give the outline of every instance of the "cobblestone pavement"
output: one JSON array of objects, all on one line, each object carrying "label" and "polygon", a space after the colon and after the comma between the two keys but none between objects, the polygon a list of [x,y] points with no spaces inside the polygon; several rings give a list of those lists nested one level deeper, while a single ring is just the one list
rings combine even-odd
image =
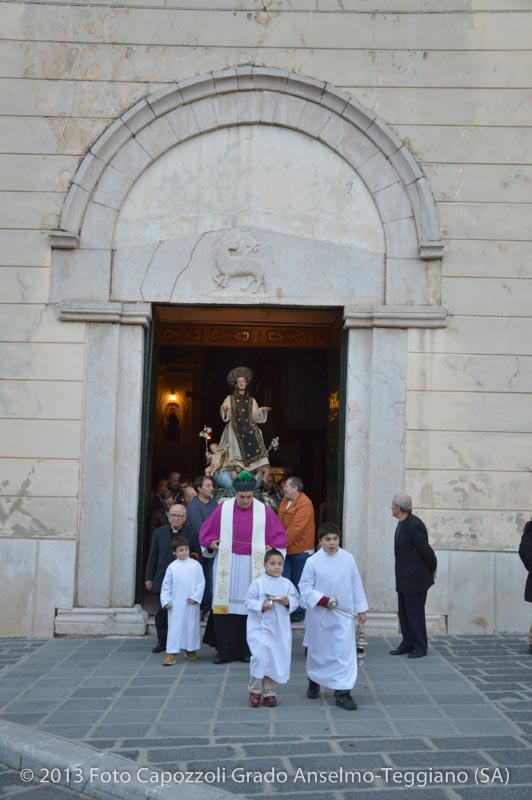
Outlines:
[{"label": "cobblestone pavement", "polygon": [[394,800],[415,796],[421,799],[532,800],[532,656],[528,652],[526,636],[438,637],[431,639],[429,657],[417,660],[389,656],[388,651],[397,644],[397,637],[369,637],[367,658],[354,691],[359,710],[350,713],[336,707],[332,693],[326,690],[316,702],[306,699],[305,667],[300,635],[295,636],[291,682],[280,689],[277,709],[247,707],[248,664],[213,665],[211,648],[204,648],[195,664],[179,658],[176,667],[162,668],[162,656],[150,654],[154,638],[110,639],[0,640],[0,718],[86,744],[162,770],[197,773],[191,778],[222,787],[237,796],[277,796],[282,800],[348,800],[355,797]]}]

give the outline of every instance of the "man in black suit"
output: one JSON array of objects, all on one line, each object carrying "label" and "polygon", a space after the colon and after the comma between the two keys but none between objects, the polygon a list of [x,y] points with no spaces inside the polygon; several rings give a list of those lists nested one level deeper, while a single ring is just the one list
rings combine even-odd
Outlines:
[{"label": "man in black suit", "polygon": [[[524,597],[525,601],[532,603],[532,518],[525,525],[519,548],[519,555],[524,565],[528,572],[528,576],[525,586],[525,593]],[[529,651],[532,655],[532,624],[529,633]]]},{"label": "man in black suit", "polygon": [[398,494],[393,497],[391,509],[393,515],[398,521],[395,533],[395,562],[396,590],[398,594],[398,614],[403,640],[395,650],[389,651],[393,655],[401,655],[408,652],[408,658],[418,658],[426,655],[428,646],[425,619],[425,606],[428,588],[433,585],[437,567],[437,560],[434,552],[429,544],[427,530],[422,520],[412,514],[412,501],[408,495]]},{"label": "man in black suit", "polygon": [[156,528],[153,533],[146,567],[145,582],[146,589],[157,595],[157,609],[155,615],[155,620],[158,642],[152,650],[153,654],[165,651],[168,627],[168,620],[167,609],[162,607],[160,603],[160,593],[166,570],[174,558],[171,549],[171,540],[178,535],[185,536],[189,542],[191,556],[199,559],[200,549],[198,537],[186,522],[186,508],[181,505],[173,505],[169,511],[169,524]]}]

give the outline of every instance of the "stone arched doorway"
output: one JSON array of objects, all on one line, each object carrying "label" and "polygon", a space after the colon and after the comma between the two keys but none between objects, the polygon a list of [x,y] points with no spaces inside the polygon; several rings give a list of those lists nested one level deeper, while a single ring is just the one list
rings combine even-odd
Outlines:
[{"label": "stone arched doorway", "polygon": [[[406,147],[386,126],[354,100],[323,83],[278,70],[239,68],[179,83],[137,104],[109,127],[81,163],[64,206],[60,230],[52,233],[53,259],[51,302],[58,305],[60,319],[88,322],[85,425],[76,608],[59,613],[56,625],[58,632],[143,632],[144,616],[134,604],[137,475],[139,470],[143,331],[151,315],[151,303],[342,306],[349,335],[347,382],[346,470],[353,476],[345,496],[344,527],[348,546],[354,546],[364,571],[372,606],[385,615],[394,612],[389,594],[391,565],[383,562],[382,548],[374,531],[388,528],[388,500],[402,481],[407,328],[444,326],[446,312],[440,305],[439,266],[442,250],[433,200],[425,176]],[[267,193],[269,217],[264,225],[265,208],[255,187],[258,165],[261,176],[270,164],[278,166],[269,177],[280,185]],[[165,178],[186,172],[177,203],[174,185]],[[309,180],[316,190],[313,204],[305,205]],[[231,193],[231,179],[244,185]]]}]

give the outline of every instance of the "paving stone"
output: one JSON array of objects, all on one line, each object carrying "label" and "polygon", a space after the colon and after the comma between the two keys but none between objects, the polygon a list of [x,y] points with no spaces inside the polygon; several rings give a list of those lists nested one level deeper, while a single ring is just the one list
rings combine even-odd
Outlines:
[{"label": "paving stone", "polygon": [[150,726],[149,724],[132,724],[126,725],[113,724],[107,725],[100,724],[91,732],[91,738],[108,737],[118,738],[128,736],[145,736]]},{"label": "paving stone", "polygon": [[[166,740],[171,737],[182,735],[186,729],[192,736],[210,736],[210,731],[211,723],[196,724],[184,722],[173,724],[157,724],[150,729],[148,736],[154,739],[158,740],[162,739]],[[133,731],[130,731],[129,735],[133,734]]]},{"label": "paving stone", "polygon": [[413,751],[428,751],[433,749],[428,742],[418,738],[407,739],[395,738],[381,738],[367,741],[361,740],[344,740],[339,742],[339,746],[346,752],[358,753],[363,752],[390,752]]},{"label": "paving stone", "polygon": [[428,736],[441,735],[451,735],[457,732],[452,725],[443,720],[399,720],[395,722],[398,733],[405,735],[424,735]]},{"label": "paving stone", "polygon": [[[443,719],[443,715],[442,710],[433,706],[422,705],[420,706],[396,706],[387,708],[386,712],[389,717],[394,720],[409,719],[423,720],[432,719]],[[496,714],[498,712],[492,712]]]},{"label": "paving stone", "polygon": [[439,705],[443,706],[462,705],[466,704],[473,705],[486,705],[486,699],[480,695],[474,694],[467,694],[443,694],[435,695],[434,699]]},{"label": "paving stone", "polygon": [[[458,797],[462,800],[530,800],[531,794],[531,788],[520,786],[500,786],[492,787],[482,786],[480,789],[475,787],[459,788],[454,787]],[[393,800],[397,800],[394,796]]]},{"label": "paving stone", "polygon": [[434,769],[447,768],[452,769],[469,766],[472,767],[491,766],[491,762],[476,750],[467,751],[455,751],[420,753],[393,753],[388,756],[396,767],[403,768],[413,767],[421,769],[426,769],[430,768]]},{"label": "paving stone", "polygon": [[486,719],[482,720],[457,720],[455,722],[455,727],[458,732],[463,734],[482,735],[510,735],[516,732],[513,725],[501,719],[495,720]]},{"label": "paving stone", "polygon": [[71,725],[95,723],[100,719],[101,713],[99,710],[89,711],[75,710],[77,711],[60,711],[49,715],[46,719],[46,725]]},{"label": "paving stone", "polygon": [[483,750],[492,749],[521,749],[525,747],[524,743],[520,741],[516,738],[503,736],[467,737],[462,736],[451,739],[441,738],[432,738],[432,745],[437,749],[479,749]]}]

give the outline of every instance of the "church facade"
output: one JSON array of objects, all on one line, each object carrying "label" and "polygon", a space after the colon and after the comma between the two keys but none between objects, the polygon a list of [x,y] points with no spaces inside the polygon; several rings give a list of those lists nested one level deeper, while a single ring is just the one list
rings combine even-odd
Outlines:
[{"label": "church facade", "polygon": [[2,10],[2,90],[8,110],[0,120],[2,218],[0,268],[0,565],[8,598],[0,632],[4,636],[144,634],[147,616],[136,600],[139,482],[142,464],[149,331],[157,308],[208,308],[237,309],[340,309],[345,345],[342,448],[344,545],[355,554],[363,575],[374,631],[396,629],[391,496],[402,489],[412,495],[415,511],[425,520],[440,564],[427,606],[431,631],[461,633],[527,630],[530,615],[523,598],[524,572],[516,552],[524,522],[531,516],[532,478],[528,453],[532,438],[532,136],[530,102],[532,13],[521,0],[377,0],[369,12],[365,0],[337,3],[279,2],[263,7],[170,0],[165,7],[126,1],[119,4],[7,3]]}]

